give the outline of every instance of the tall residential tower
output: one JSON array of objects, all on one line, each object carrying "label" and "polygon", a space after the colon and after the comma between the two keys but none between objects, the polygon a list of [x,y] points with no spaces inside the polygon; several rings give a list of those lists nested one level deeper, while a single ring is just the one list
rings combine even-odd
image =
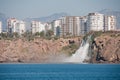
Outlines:
[{"label": "tall residential tower", "polygon": [[103,31],[104,29],[104,15],[99,13],[90,13],[88,14],[87,23],[87,27],[88,31],[87,29],[88,33],[90,31]]}]

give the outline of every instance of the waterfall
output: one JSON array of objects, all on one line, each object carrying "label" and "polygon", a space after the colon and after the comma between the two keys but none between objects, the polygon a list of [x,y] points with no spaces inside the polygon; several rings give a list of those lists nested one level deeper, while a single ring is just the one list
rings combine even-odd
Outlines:
[{"label": "waterfall", "polygon": [[91,36],[89,36],[88,35],[87,40],[82,40],[82,42],[79,48],[70,58],[66,60],[66,62],[75,63],[84,63],[82,62],[86,59],[89,59],[88,55],[89,47],[89,42],[91,38]]}]

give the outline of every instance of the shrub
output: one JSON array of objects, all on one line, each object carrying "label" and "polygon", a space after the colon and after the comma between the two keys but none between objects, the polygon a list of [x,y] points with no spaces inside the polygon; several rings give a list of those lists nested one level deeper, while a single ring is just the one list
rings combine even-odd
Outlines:
[{"label": "shrub", "polygon": [[79,47],[79,45],[75,44],[71,44],[67,46],[64,46],[62,49],[62,51],[63,51],[67,54],[71,55],[75,53],[75,52]]}]

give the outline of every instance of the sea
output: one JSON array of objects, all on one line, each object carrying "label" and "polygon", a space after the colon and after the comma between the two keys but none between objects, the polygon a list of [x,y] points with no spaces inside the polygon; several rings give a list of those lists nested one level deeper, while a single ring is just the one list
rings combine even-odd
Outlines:
[{"label": "sea", "polygon": [[18,64],[14,63],[16,64],[0,64],[0,80],[120,80],[120,64],[70,64],[72,63],[64,64]]}]

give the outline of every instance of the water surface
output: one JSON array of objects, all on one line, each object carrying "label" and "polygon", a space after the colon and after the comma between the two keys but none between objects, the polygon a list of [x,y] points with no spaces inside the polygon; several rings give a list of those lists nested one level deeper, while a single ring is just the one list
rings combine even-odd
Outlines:
[{"label": "water surface", "polygon": [[120,65],[118,64],[0,64],[0,80],[120,80]]}]

